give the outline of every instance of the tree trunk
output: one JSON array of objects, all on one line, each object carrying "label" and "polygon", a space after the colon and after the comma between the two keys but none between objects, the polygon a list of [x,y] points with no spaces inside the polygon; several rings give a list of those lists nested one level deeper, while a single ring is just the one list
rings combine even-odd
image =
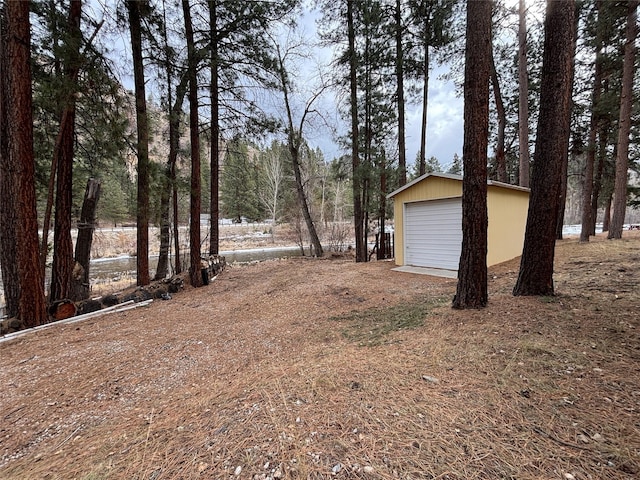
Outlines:
[{"label": "tree trunk", "polygon": [[602,231],[604,232],[608,232],[610,228],[611,211],[612,201],[612,197],[613,196],[609,195],[605,204],[605,206],[603,216],[603,226]]},{"label": "tree trunk", "polygon": [[189,0],[182,0],[188,53],[189,97],[190,115],[189,114],[190,125],[191,159],[190,220],[190,264],[189,273],[191,285],[200,288],[203,284],[201,269],[201,258],[200,245],[201,241],[200,224],[201,202],[201,171],[199,135],[198,100],[197,83],[197,63]]},{"label": "tree trunk", "polygon": [[73,269],[74,265],[71,232],[73,177],[73,163],[75,128],[77,79],[80,66],[80,46],[82,39],[80,28],[82,2],[78,0],[70,1],[68,24],[69,28],[69,40],[67,44],[69,57],[65,61],[65,79],[71,92],[66,97],[61,116],[60,131],[56,141],[54,153],[53,165],[57,165],[54,228],[54,243],[53,260],[49,301],[53,302],[57,300],[69,298],[71,294]]},{"label": "tree trunk", "polygon": [[[601,51],[602,47],[602,39],[601,28],[597,28],[596,40],[596,44],[595,48],[596,52],[594,77],[592,95],[592,102],[590,123],[588,137],[588,145],[586,154],[582,196],[582,206],[581,225],[580,242],[588,242],[590,237],[593,233],[593,224],[591,204],[594,187],[594,168],[596,157],[596,141],[600,116],[597,111],[600,102],[602,86],[602,64],[603,60]],[[598,18],[597,23],[601,23],[603,14],[600,10],[602,2],[598,0],[596,6]]]},{"label": "tree trunk", "polygon": [[428,101],[429,77],[429,45],[427,40],[425,38],[424,51],[424,56],[425,54],[423,69],[423,83],[422,106],[421,135],[419,157],[419,176],[426,174],[426,148]]},{"label": "tree trunk", "polygon": [[499,80],[495,66],[495,62],[492,48],[491,55],[491,83],[493,91],[498,121],[498,128],[496,146],[495,157],[497,169],[497,180],[504,183],[508,183],[507,174],[505,152],[505,139],[506,115],[500,87]]},{"label": "tree trunk", "polygon": [[211,107],[211,126],[210,177],[210,236],[209,255],[217,255],[219,252],[219,185],[220,181],[219,176],[220,141],[219,110],[219,78],[218,71],[219,67],[218,44],[217,21],[217,0],[209,0],[210,29],[211,45],[211,63],[210,67],[211,83],[210,89]]},{"label": "tree trunk", "polygon": [[[568,167],[569,163],[569,141],[570,131],[566,141],[567,148],[562,151],[561,166],[561,175],[559,199],[559,207],[556,224],[556,240],[563,240],[563,233],[564,217],[566,205]],[[573,40],[571,46],[571,57],[575,58],[577,40],[577,36],[579,20],[579,6],[575,3],[574,23],[573,32],[574,30]],[[572,90],[574,79],[574,69],[572,65],[570,72],[570,77],[569,81]],[[570,92],[569,119],[569,126],[571,122],[571,115],[573,102],[571,100],[571,90]]]},{"label": "tree trunk", "polygon": [[467,14],[465,60],[463,161],[464,167],[462,205],[462,230],[463,236],[456,293],[452,305],[456,309],[479,308],[486,306],[488,300],[487,269],[486,261],[487,249],[487,160],[488,138],[489,93],[492,51],[491,39],[492,19],[492,0],[477,0],[467,3]]},{"label": "tree trunk", "polygon": [[[604,174],[605,164],[607,157],[607,141],[611,128],[611,122],[607,120],[601,123],[602,124],[598,134],[599,139],[598,143],[597,168],[595,169],[593,187],[591,202],[591,221],[589,233],[591,235],[595,235],[599,203],[600,197],[602,190]],[[608,88],[604,88],[603,93],[607,93]]]},{"label": "tree trunk", "polygon": [[141,17],[140,2],[135,0],[127,0],[127,6],[129,14],[129,22],[133,60],[136,110],[137,136],[137,155],[138,159],[137,180],[137,246],[136,251],[137,273],[137,285],[146,285],[150,283],[148,250],[149,246],[149,137],[142,44]]},{"label": "tree trunk", "polygon": [[554,295],[553,268],[557,222],[561,189],[562,161],[564,154],[568,149],[569,140],[574,38],[575,34],[575,0],[548,2],[545,23],[545,37],[541,81],[540,110],[537,129],[535,154],[533,174],[531,180],[531,191],[523,251],[518,279],[513,291],[513,295]]},{"label": "tree trunk", "polygon": [[353,7],[356,0],[347,0],[347,19],[350,83],[351,144],[353,205],[354,217],[356,262],[363,262],[367,260],[367,249],[366,240],[364,236],[365,227],[364,222],[364,215],[362,201],[362,179],[359,156],[359,131],[357,96],[357,57],[355,49],[355,39],[354,16]]},{"label": "tree trunk", "polygon": [[19,294],[19,280],[16,260],[16,249],[15,234],[17,220],[16,201],[12,187],[14,175],[13,168],[10,163],[8,137],[9,133],[9,123],[7,117],[8,88],[7,75],[7,54],[5,50],[6,24],[6,3],[0,7],[0,196],[3,200],[3,204],[0,210],[0,268],[5,297],[5,313],[9,318],[18,315]]},{"label": "tree trunk", "polygon": [[[175,181],[175,168],[179,147],[180,133],[179,129],[182,107],[188,83],[187,75],[182,75],[175,92],[175,100],[173,93],[173,80],[175,73],[174,66],[169,58],[165,58],[165,71],[167,79],[166,91],[169,121],[169,152],[165,171],[162,179],[163,183],[163,188],[160,194],[160,214],[161,218],[159,256],[154,280],[162,280],[168,276],[170,263],[171,231],[171,211],[172,195],[176,188]],[[179,232],[177,218],[177,205],[176,206],[174,220],[175,224],[174,235],[176,240],[175,248],[176,273],[180,273],[179,240]],[[163,40],[165,48],[169,46],[165,16],[162,29]],[[177,202],[177,194],[174,202]]]},{"label": "tree trunk", "polygon": [[635,62],[635,42],[637,35],[637,0],[627,1],[628,7],[626,30],[626,40],[624,48],[623,75],[619,118],[614,196],[613,209],[608,235],[609,239],[621,239],[626,212],[627,195],[629,149],[633,95],[633,82]]},{"label": "tree trunk", "polygon": [[377,245],[377,259],[380,260],[387,258],[387,250],[389,246],[386,243],[385,228],[386,206],[387,179],[386,168],[386,159],[383,157],[381,166],[380,167],[381,172],[380,177],[379,206],[379,211],[378,215],[379,219],[379,228],[378,233],[379,235]]},{"label": "tree trunk", "polygon": [[283,58],[279,48],[276,44],[279,66],[279,78],[284,100],[284,104],[287,115],[288,148],[292,163],[294,174],[298,203],[304,219],[312,244],[314,256],[323,257],[323,251],[310,211],[303,184],[301,171],[300,158],[300,149],[303,141],[302,130],[309,106],[305,110],[297,130],[295,128],[293,122],[293,116],[289,96],[289,87],[287,83],[287,76]]},{"label": "tree trunk", "polygon": [[78,236],[76,241],[75,256],[75,265],[73,271],[73,275],[71,293],[69,297],[71,300],[76,301],[87,299],[90,295],[90,268],[91,250],[96,218],[96,209],[100,194],[100,182],[90,177],[87,183],[80,219],[78,226]]},{"label": "tree trunk", "polygon": [[398,142],[399,186],[405,185],[407,181],[406,152],[405,139],[405,116],[404,93],[404,73],[403,56],[402,33],[401,0],[396,0],[395,14],[396,62],[397,95],[398,109]]},{"label": "tree trunk", "polygon": [[33,127],[30,49],[31,45],[29,15],[30,1],[5,2],[6,18],[6,34],[3,55],[5,66],[4,84],[6,97],[4,119],[13,128],[7,128],[7,169],[3,173],[15,199],[15,229],[13,233],[15,240],[15,259],[19,293],[17,317],[21,319],[25,327],[32,327],[45,323],[47,318],[46,313],[43,276],[39,267],[39,250],[35,184],[35,167],[33,143]]},{"label": "tree trunk", "polygon": [[519,88],[519,104],[518,117],[519,125],[518,129],[519,149],[519,185],[525,187],[529,187],[529,153],[528,114],[528,79],[527,64],[526,25],[526,17],[525,0],[519,0],[519,24],[518,35],[519,45],[518,66]]}]

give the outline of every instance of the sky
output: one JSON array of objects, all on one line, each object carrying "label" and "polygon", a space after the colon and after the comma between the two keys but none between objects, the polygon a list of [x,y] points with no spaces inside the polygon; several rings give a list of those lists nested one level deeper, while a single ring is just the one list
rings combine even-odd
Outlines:
[{"label": "sky", "polygon": [[[441,79],[441,76],[447,72],[449,67],[445,65],[432,70],[430,78],[428,104],[426,158],[436,157],[445,170],[450,165],[455,154],[462,157],[463,122],[463,99],[457,96],[454,82]],[[417,98],[418,104],[405,102],[406,154],[408,169],[412,168],[420,148],[422,113],[421,101]],[[323,152],[327,160],[348,153],[340,149],[328,131],[320,128],[306,138],[312,147],[319,147]],[[304,35],[312,41],[317,42],[316,25],[320,18],[319,11],[306,10],[299,20],[299,26]],[[311,76],[318,63],[326,64],[332,60],[331,50],[326,49],[316,49],[307,66],[300,68]],[[349,127],[338,119],[335,92],[331,92],[335,97],[326,96],[324,106],[329,113],[329,117],[338,124],[338,131],[346,133]]]}]

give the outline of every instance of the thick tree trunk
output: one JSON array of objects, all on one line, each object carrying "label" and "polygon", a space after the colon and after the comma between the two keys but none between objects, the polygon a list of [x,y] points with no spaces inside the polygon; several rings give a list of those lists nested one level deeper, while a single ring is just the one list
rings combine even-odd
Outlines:
[{"label": "thick tree trunk", "polygon": [[80,219],[78,226],[78,233],[75,251],[75,261],[70,299],[76,301],[87,299],[90,295],[90,264],[93,235],[95,229],[96,213],[97,205],[100,194],[100,182],[90,177],[87,183]]},{"label": "thick tree trunk", "polygon": [[608,239],[621,239],[623,227],[626,214],[629,148],[631,125],[631,118],[633,98],[633,85],[635,61],[635,42],[637,35],[637,14],[638,0],[627,1],[628,7],[626,30],[626,42],[624,48],[623,75],[618,128],[618,135],[613,210],[608,235]]},{"label": "thick tree trunk", "polygon": [[523,251],[518,279],[513,291],[514,295],[554,295],[553,267],[560,196],[561,192],[562,158],[568,148],[570,117],[573,59],[573,48],[575,33],[575,0],[548,2],[545,23],[545,35],[541,84],[540,111],[537,130],[535,156],[533,174],[531,180],[531,193]]},{"label": "thick tree trunk", "polygon": [[518,129],[519,149],[519,185],[525,187],[529,187],[529,142],[528,121],[528,79],[527,62],[526,27],[526,15],[525,0],[519,0],[519,22],[518,37],[519,43],[518,66],[519,90],[519,104],[518,117],[519,125]]},{"label": "thick tree trunk", "polygon": [[142,42],[140,2],[133,0],[127,0],[127,6],[129,13],[129,22],[133,60],[136,112],[137,134],[137,155],[138,159],[137,178],[137,245],[136,252],[137,274],[137,285],[146,285],[150,284],[149,265],[149,165],[149,136],[146,100]]},{"label": "thick tree trunk", "polygon": [[6,7],[3,3],[0,10],[0,196],[3,200],[3,204],[0,210],[0,267],[5,297],[5,313],[9,318],[18,315],[19,293],[19,280],[16,260],[16,250],[15,233],[17,220],[16,201],[12,187],[12,183],[14,176],[14,169],[10,162],[8,141],[9,133],[9,123],[7,117],[8,90],[9,86],[7,82],[7,54],[5,50],[6,24]]},{"label": "thick tree trunk", "polygon": [[401,0],[396,0],[395,14],[396,62],[397,95],[398,109],[398,142],[399,186],[405,185],[407,181],[406,152],[405,139],[405,116],[404,93],[404,75],[402,33]]},{"label": "thick tree trunk", "polygon": [[347,19],[350,83],[351,144],[352,176],[353,203],[354,219],[356,262],[363,262],[367,261],[367,248],[365,234],[364,214],[362,200],[362,186],[363,182],[360,165],[359,152],[359,131],[357,96],[357,57],[355,49],[355,41],[354,14],[353,9],[355,0],[347,0]]},{"label": "thick tree trunk", "polygon": [[194,35],[189,4],[189,0],[182,0],[188,53],[189,99],[190,113],[189,117],[190,123],[191,158],[190,207],[190,263],[189,274],[191,285],[200,288],[203,284],[201,269],[201,239],[200,224],[201,202],[201,170],[199,136],[198,99],[197,84],[197,61],[195,51]]},{"label": "thick tree trunk", "polygon": [[15,198],[15,262],[17,267],[19,296],[17,317],[21,319],[25,327],[33,327],[46,322],[46,314],[43,276],[39,267],[39,250],[35,184],[35,167],[33,143],[33,127],[30,55],[30,26],[29,19],[30,1],[5,2],[7,29],[3,54],[6,54],[4,86],[6,87],[5,118],[9,126],[7,140],[8,170],[3,172]]},{"label": "thick tree trunk", "polygon": [[492,51],[491,39],[492,21],[492,0],[477,0],[467,3],[467,15],[465,60],[463,157],[464,169],[462,203],[462,226],[463,240],[459,265],[457,289],[452,306],[459,309],[485,307],[488,301],[487,268],[486,262],[487,248],[487,160],[488,138],[489,93]]},{"label": "thick tree trunk", "polygon": [[56,141],[53,164],[57,166],[54,227],[54,247],[50,294],[49,298],[50,302],[71,297],[72,277],[74,265],[71,232],[74,140],[75,134],[75,124],[76,98],[74,94],[77,89],[77,79],[80,66],[80,46],[82,39],[80,28],[82,2],[78,0],[72,0],[70,4],[68,25],[69,25],[68,57],[65,61],[65,79],[71,92],[66,97],[61,116],[60,131]]}]

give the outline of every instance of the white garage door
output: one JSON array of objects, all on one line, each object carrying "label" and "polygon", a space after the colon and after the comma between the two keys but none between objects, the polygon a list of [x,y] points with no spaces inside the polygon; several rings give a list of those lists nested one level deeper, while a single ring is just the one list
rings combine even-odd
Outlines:
[{"label": "white garage door", "polygon": [[458,270],[462,241],[462,210],[460,197],[450,199],[441,199],[405,204],[404,236],[405,250],[405,264],[414,266]]}]

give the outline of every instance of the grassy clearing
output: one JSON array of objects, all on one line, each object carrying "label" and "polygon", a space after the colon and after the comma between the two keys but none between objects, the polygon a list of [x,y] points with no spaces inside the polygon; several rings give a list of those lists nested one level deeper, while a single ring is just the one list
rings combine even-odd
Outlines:
[{"label": "grassy clearing", "polygon": [[433,299],[416,299],[402,304],[379,308],[355,311],[343,315],[331,317],[332,320],[343,324],[341,332],[344,338],[361,346],[375,346],[383,344],[389,341],[389,335],[393,332],[415,328],[423,326],[428,315],[435,309],[448,303],[451,299],[444,297]]}]

